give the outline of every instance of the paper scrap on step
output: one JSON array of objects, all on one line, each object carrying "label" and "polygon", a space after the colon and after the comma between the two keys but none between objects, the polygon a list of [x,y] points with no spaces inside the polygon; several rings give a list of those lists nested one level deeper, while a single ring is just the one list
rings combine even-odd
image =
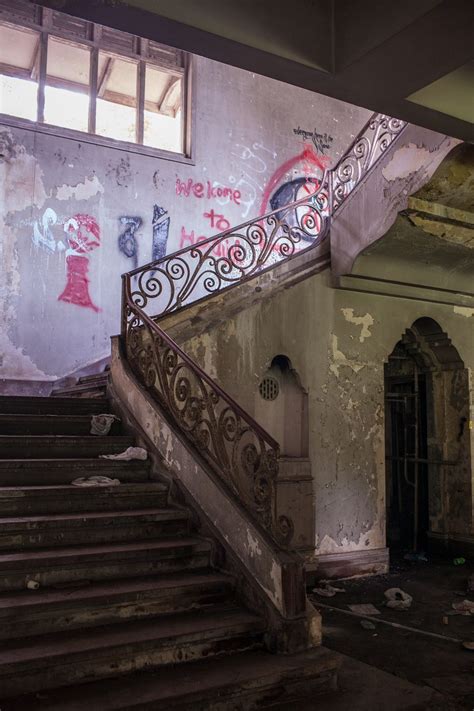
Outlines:
[{"label": "paper scrap on step", "polygon": [[125,451],[117,454],[99,455],[101,459],[102,458],[114,460],[123,460],[127,461],[136,459],[141,460],[146,460],[148,455],[147,451],[143,448],[139,447],[128,447]]},{"label": "paper scrap on step", "polygon": [[71,482],[71,485],[81,487],[95,487],[115,485],[120,485],[120,479],[114,479],[106,476],[94,475],[89,477],[83,477],[77,478]]}]

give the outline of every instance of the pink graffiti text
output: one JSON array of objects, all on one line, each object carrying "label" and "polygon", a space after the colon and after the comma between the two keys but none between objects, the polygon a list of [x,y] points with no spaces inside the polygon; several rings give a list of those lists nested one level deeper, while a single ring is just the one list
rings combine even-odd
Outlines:
[{"label": "pink graffiti text", "polygon": [[176,194],[179,196],[211,199],[226,198],[240,206],[241,194],[240,190],[231,187],[219,185],[213,185],[210,181],[202,182],[196,182],[190,178],[186,181],[183,181],[178,178],[176,180]]}]

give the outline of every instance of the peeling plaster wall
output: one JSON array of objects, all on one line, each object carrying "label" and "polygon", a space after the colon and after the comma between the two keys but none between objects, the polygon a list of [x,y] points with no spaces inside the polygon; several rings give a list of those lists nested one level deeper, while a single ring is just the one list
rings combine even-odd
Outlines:
[{"label": "peeling plaster wall", "polygon": [[[168,253],[269,210],[267,185],[279,186],[301,175],[312,176],[316,168],[311,156],[330,166],[335,163],[367,120],[371,112],[339,101],[202,58],[195,57],[195,166],[96,145],[86,140],[72,140],[34,131],[0,125],[0,379],[54,381],[101,359],[110,353],[109,337],[119,331],[121,274],[152,259],[154,205],[163,210],[155,214],[155,233],[160,238],[166,233],[166,219],[170,218],[166,248]],[[226,187],[240,192],[238,199],[220,196],[208,197],[208,181],[211,188]],[[78,249],[77,244],[71,246],[71,237],[76,239],[79,231],[87,246]],[[177,190],[177,181],[192,188],[189,197]],[[204,185],[203,198],[192,193],[195,183]],[[136,246],[136,255],[127,254],[127,247]]]},{"label": "peeling plaster wall", "polygon": [[210,370],[226,390],[253,415],[255,407],[255,397],[260,379],[276,354],[284,354],[290,359],[309,397],[309,450],[314,480],[317,554],[344,553],[385,547],[384,363],[407,328],[418,318],[425,316],[435,319],[451,339],[468,369],[474,369],[473,329],[474,317],[453,306],[332,289],[327,270],[228,320],[210,333],[192,339],[183,347]]}]

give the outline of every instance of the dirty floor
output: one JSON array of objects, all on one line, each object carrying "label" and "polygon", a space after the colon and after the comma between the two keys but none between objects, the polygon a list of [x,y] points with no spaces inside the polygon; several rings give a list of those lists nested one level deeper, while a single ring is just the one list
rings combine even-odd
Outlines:
[{"label": "dirty floor", "polygon": [[[465,650],[460,642],[474,640],[474,616],[450,615],[452,604],[466,599],[474,600],[474,592],[467,592],[467,578],[474,573],[474,566],[468,562],[460,566],[454,566],[451,559],[432,559],[427,562],[409,562],[401,558],[392,567],[392,571],[386,575],[331,583],[346,590],[328,598],[313,594],[312,599],[323,616],[323,645],[344,655],[339,698],[317,707],[335,711],[343,708],[389,711],[397,709],[435,709],[441,711],[472,711],[474,707],[474,652]],[[361,624],[362,617],[345,615],[342,611],[349,611],[349,604],[374,604],[381,614],[373,617],[375,629],[365,629]],[[414,598],[408,610],[394,610],[385,606],[384,591],[392,587],[400,588]],[[348,693],[352,701],[348,706],[344,706],[344,695]],[[392,622],[405,627],[395,628],[382,622]]]}]

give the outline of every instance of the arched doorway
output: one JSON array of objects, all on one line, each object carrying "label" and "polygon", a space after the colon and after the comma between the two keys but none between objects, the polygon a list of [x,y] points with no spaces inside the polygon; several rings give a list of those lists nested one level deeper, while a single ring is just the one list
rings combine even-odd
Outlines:
[{"label": "arched doorway", "polygon": [[393,550],[424,551],[437,541],[448,545],[472,533],[472,479],[470,441],[468,428],[469,410],[469,382],[468,373],[458,352],[437,322],[430,318],[420,318],[404,333],[385,364],[386,460],[387,544]]}]

